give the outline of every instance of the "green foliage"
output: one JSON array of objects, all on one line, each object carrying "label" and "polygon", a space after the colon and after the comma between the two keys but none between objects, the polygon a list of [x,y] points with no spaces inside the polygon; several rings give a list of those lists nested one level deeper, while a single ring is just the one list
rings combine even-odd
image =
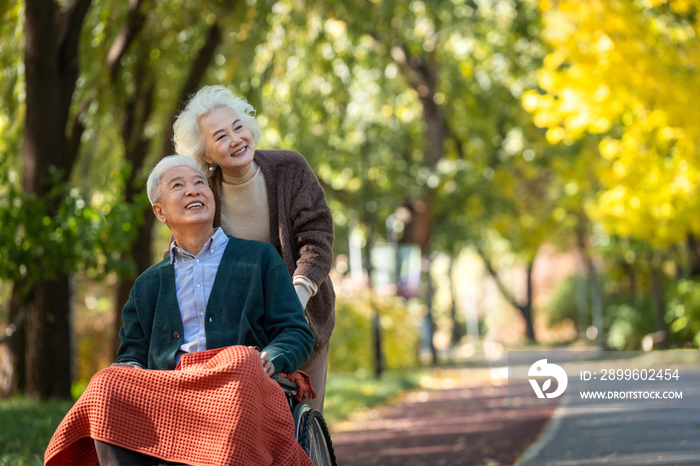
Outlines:
[{"label": "green foliage", "polygon": [[562,323],[565,319],[569,319],[578,324],[583,319],[587,317],[579,310],[581,300],[577,299],[581,286],[585,287],[585,293],[588,294],[588,285],[584,278],[580,276],[573,276],[562,281],[552,294],[547,305],[544,309],[548,316],[549,325]]},{"label": "green foliage", "polygon": [[700,344],[700,282],[686,279],[682,279],[669,286],[667,301],[666,322],[668,326],[668,338],[671,343],[678,346],[682,346],[688,342],[692,342],[693,346],[696,347]]},{"label": "green foliage", "polygon": [[640,350],[642,341],[645,335],[657,331],[654,311],[650,299],[644,299],[634,304],[630,304],[630,296],[610,296],[603,299],[608,299],[604,312],[605,342],[607,347],[617,350]]},{"label": "green foliage", "polygon": [[0,401],[0,466],[26,466],[43,465],[44,452],[56,428],[72,405],[73,401],[55,401],[41,402],[20,398]]},{"label": "green foliage", "polygon": [[398,298],[374,296],[370,298],[365,296],[350,300],[340,297],[336,303],[336,325],[330,344],[329,367],[331,371],[343,373],[361,371],[365,373],[373,371],[374,365],[374,343],[372,330],[373,312],[379,312],[382,332],[382,348],[386,370],[395,370],[409,368],[416,365],[419,340],[418,327],[420,307],[416,307]]},{"label": "green foliage", "polygon": [[[651,301],[650,291],[646,288],[642,289],[642,296],[632,297],[628,289],[620,286],[620,278],[615,275],[614,270],[600,276],[603,281],[604,294],[603,298],[604,308],[603,316],[605,344],[608,348],[616,350],[640,350],[643,337],[656,331],[655,313]],[[571,319],[577,326],[580,332],[584,332],[592,321],[590,306],[589,286],[587,280],[579,275],[564,280],[554,292],[546,308],[550,324],[559,324],[565,319]]]},{"label": "green foliage", "polygon": [[120,270],[127,266],[115,255],[133,240],[138,222],[135,209],[121,205],[112,208],[108,205],[97,207],[92,206],[77,189],[61,181],[60,172],[52,170],[51,188],[46,196],[41,197],[19,190],[16,180],[17,176],[6,164],[0,163],[3,167],[0,173],[0,186],[4,187],[0,195],[0,256],[5,258],[0,267],[0,278],[11,280],[26,278],[32,282],[53,278],[61,274],[75,271],[79,269],[90,270],[100,276],[111,270]]}]

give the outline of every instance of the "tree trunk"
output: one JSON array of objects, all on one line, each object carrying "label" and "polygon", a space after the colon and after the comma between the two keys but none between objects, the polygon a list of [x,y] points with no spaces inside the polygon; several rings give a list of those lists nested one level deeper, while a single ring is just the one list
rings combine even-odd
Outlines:
[{"label": "tree trunk", "polygon": [[[50,190],[49,176],[51,166],[61,171],[61,181],[67,182],[74,161],[68,159],[68,143],[66,132],[72,96],[78,74],[78,43],[83,20],[91,2],[87,0],[70,0],[61,11],[54,2],[27,0],[25,4],[25,59],[26,105],[23,152],[23,175],[24,191],[42,197]],[[31,287],[33,291],[27,304],[26,337],[26,394],[32,397],[45,398],[70,398],[70,290],[68,274],[62,274],[50,280],[37,280]],[[57,206],[53,206],[45,214],[53,217]]]},{"label": "tree trunk", "polygon": [[462,336],[462,327],[457,319],[457,297],[455,291],[454,274],[454,258],[450,258],[449,272],[451,304],[450,313],[450,317],[452,325],[451,334],[451,345],[455,346],[459,344]]},{"label": "tree trunk", "polygon": [[428,324],[429,334],[429,338],[428,343],[431,354],[432,364],[437,366],[438,360],[437,350],[434,344],[434,338],[436,327],[433,312],[434,287],[431,274],[431,269],[432,261],[427,257],[423,257],[424,272],[426,281],[426,294],[425,298],[426,310],[426,315],[425,317]]},{"label": "tree trunk", "polygon": [[653,300],[656,317],[657,331],[664,332],[664,336],[663,340],[659,342],[659,347],[663,349],[668,348],[665,318],[665,302],[663,294],[663,286],[659,270],[653,258],[649,261]]},{"label": "tree trunk", "polygon": [[592,318],[593,326],[597,329],[596,340],[602,345],[604,341],[603,314],[603,294],[601,281],[596,268],[589,256],[589,264],[588,268],[589,272],[589,281],[591,290],[592,312]]},{"label": "tree trunk", "polygon": [[637,289],[636,276],[633,266],[623,259],[619,262],[622,269],[623,269],[629,280],[629,286],[628,288],[630,296],[630,301],[632,306],[636,308],[637,302]]},{"label": "tree trunk", "polygon": [[687,238],[687,242],[689,258],[689,273],[691,277],[695,277],[700,275],[700,244],[697,240],[694,235],[688,234]]},{"label": "tree trunk", "polygon": [[433,191],[427,191],[419,198],[409,201],[407,207],[410,213],[410,219],[406,222],[404,232],[400,243],[409,244],[414,244],[419,246],[423,257],[427,257],[428,252],[430,248],[430,239],[432,234],[433,216]]},{"label": "tree trunk", "polygon": [[0,367],[0,399],[4,398],[8,398],[14,395],[25,391],[26,383],[26,371],[25,358],[26,332],[24,324],[26,320],[26,309],[24,305],[23,286],[20,282],[15,282],[13,285],[12,295],[9,306],[8,327],[8,334],[5,341],[6,349]]},{"label": "tree trunk", "polygon": [[[439,68],[435,52],[429,52],[425,55],[413,56],[404,44],[392,48],[391,54],[401,70],[409,85],[418,93],[423,109],[423,119],[426,124],[424,136],[424,165],[433,170],[444,154],[444,140],[447,132],[441,109],[434,99],[438,84],[438,74]],[[429,255],[434,217],[433,209],[434,189],[426,188],[423,194],[417,198],[409,201],[408,206],[411,213],[411,220],[406,224],[403,242],[417,244],[421,249],[423,258],[430,264]],[[432,311],[433,288],[429,268],[425,274],[427,282],[425,302],[427,310],[427,317],[431,333],[430,346],[433,362],[437,363],[437,352],[433,343],[435,327]]]},{"label": "tree trunk", "polygon": [[519,303],[515,296],[508,291],[493,266],[491,262],[486,256],[483,250],[475,243],[475,248],[484,263],[489,274],[494,280],[499,290],[506,300],[514,307],[519,310],[526,324],[526,337],[530,343],[537,343],[536,336],[534,329],[532,314],[532,296],[533,292],[532,279],[532,272],[534,264],[534,259],[528,261],[527,266],[527,295],[525,304]]},{"label": "tree trunk", "polygon": [[[424,165],[433,170],[444,154],[444,141],[447,131],[440,107],[435,102],[434,97],[437,90],[438,80],[438,64],[434,52],[429,53],[425,56],[411,56],[407,48],[403,47],[394,47],[391,54],[401,69],[409,85],[418,93],[423,109],[423,119],[426,124],[424,147]],[[434,191],[428,187],[421,196],[408,202],[408,207],[411,213],[411,217],[405,228],[404,236],[402,242],[416,244],[420,246],[424,258],[428,256],[433,223],[433,209]]]},{"label": "tree trunk", "polygon": [[369,301],[369,305],[372,310],[372,341],[374,361],[374,373],[376,378],[379,379],[384,371],[384,362],[382,346],[381,317],[377,308],[374,303],[373,279],[372,281],[373,267],[371,258],[373,247],[373,220],[370,213],[366,213],[363,219],[363,223],[367,229],[367,238],[365,248],[365,253],[363,259],[365,268],[367,275],[367,282]]},{"label": "tree trunk", "polygon": [[577,234],[577,243],[585,265],[587,277],[589,283],[592,307],[592,326],[596,328],[596,336],[595,340],[602,345],[604,341],[603,330],[603,295],[602,286],[594,263],[591,257],[588,253],[583,232],[579,231]]},{"label": "tree trunk", "polygon": [[529,342],[534,343],[536,342],[532,313],[532,298],[533,294],[532,273],[534,261],[530,260],[527,265],[527,274],[526,278],[527,286],[527,293],[526,302],[520,309],[526,324],[526,335]]},{"label": "tree trunk", "polygon": [[427,190],[422,196],[409,202],[408,209],[411,215],[409,220],[406,224],[401,243],[418,245],[421,249],[423,266],[423,272],[422,274],[426,281],[424,300],[426,308],[426,314],[425,318],[428,325],[429,335],[427,343],[428,343],[431,355],[432,363],[437,365],[438,359],[437,351],[434,345],[434,336],[436,327],[433,316],[433,306],[432,302],[434,293],[432,279],[430,275],[430,266],[431,262],[429,258],[430,242],[432,233],[433,217],[433,190]]},{"label": "tree trunk", "polygon": [[55,280],[46,280],[35,287],[33,292],[34,296],[27,306],[26,339],[26,395],[32,398],[47,399],[52,398],[71,399],[71,391],[70,304],[70,290],[68,277],[61,277]]}]

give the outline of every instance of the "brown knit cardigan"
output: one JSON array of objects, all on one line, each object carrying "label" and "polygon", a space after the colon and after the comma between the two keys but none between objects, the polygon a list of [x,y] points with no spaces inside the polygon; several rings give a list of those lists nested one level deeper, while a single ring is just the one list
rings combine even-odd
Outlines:
[{"label": "brown knit cardigan", "polygon": [[[286,150],[257,150],[253,156],[264,176],[268,194],[271,244],[277,249],[287,266],[291,276],[302,275],[318,285],[318,293],[307,302],[306,311],[310,327],[315,337],[314,354],[328,343],[335,324],[335,296],[332,284],[328,275],[333,263],[332,243],[334,239],[333,220],[324,192],[306,159],[298,152]],[[222,175],[221,169],[217,166],[209,179],[210,186],[214,194],[217,208],[213,227],[220,226],[221,209]]]}]

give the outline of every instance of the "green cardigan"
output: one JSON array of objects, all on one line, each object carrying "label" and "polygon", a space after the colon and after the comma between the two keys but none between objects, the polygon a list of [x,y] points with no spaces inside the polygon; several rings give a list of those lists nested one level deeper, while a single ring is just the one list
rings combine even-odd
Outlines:
[{"label": "green cardigan", "polygon": [[[277,372],[292,373],[309,359],[314,340],[285,264],[272,244],[229,237],[229,241],[220,263],[206,308],[205,319],[205,331],[208,349],[237,345],[256,346],[267,352]],[[121,344],[117,354],[117,362],[133,362],[149,369],[171,370],[176,367],[176,354],[182,343],[184,331],[176,294],[174,266],[168,257],[147,270],[137,278],[122,312],[124,324],[120,331]]]}]

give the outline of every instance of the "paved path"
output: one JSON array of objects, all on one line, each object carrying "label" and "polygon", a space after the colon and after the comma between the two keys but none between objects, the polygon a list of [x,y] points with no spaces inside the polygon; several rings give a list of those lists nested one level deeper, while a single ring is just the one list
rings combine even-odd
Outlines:
[{"label": "paved path", "polygon": [[[508,389],[505,379],[492,379],[486,369],[460,370],[459,377],[440,388],[413,393],[396,402],[334,427],[333,440],[340,466],[367,465],[486,465],[491,466],[512,465],[531,443],[536,440],[555,408],[555,403],[536,409],[511,409],[507,404]],[[532,391],[526,381],[521,381],[516,389]]]},{"label": "paved path", "polygon": [[660,383],[658,390],[683,391],[682,407],[668,408],[651,401],[617,402],[597,401],[596,405],[583,409],[577,406],[580,396],[576,390],[567,389],[567,393],[540,439],[527,450],[520,462],[519,466],[571,466],[608,465],[700,465],[700,368],[696,365],[681,367],[679,383],[668,384],[664,382]]}]

